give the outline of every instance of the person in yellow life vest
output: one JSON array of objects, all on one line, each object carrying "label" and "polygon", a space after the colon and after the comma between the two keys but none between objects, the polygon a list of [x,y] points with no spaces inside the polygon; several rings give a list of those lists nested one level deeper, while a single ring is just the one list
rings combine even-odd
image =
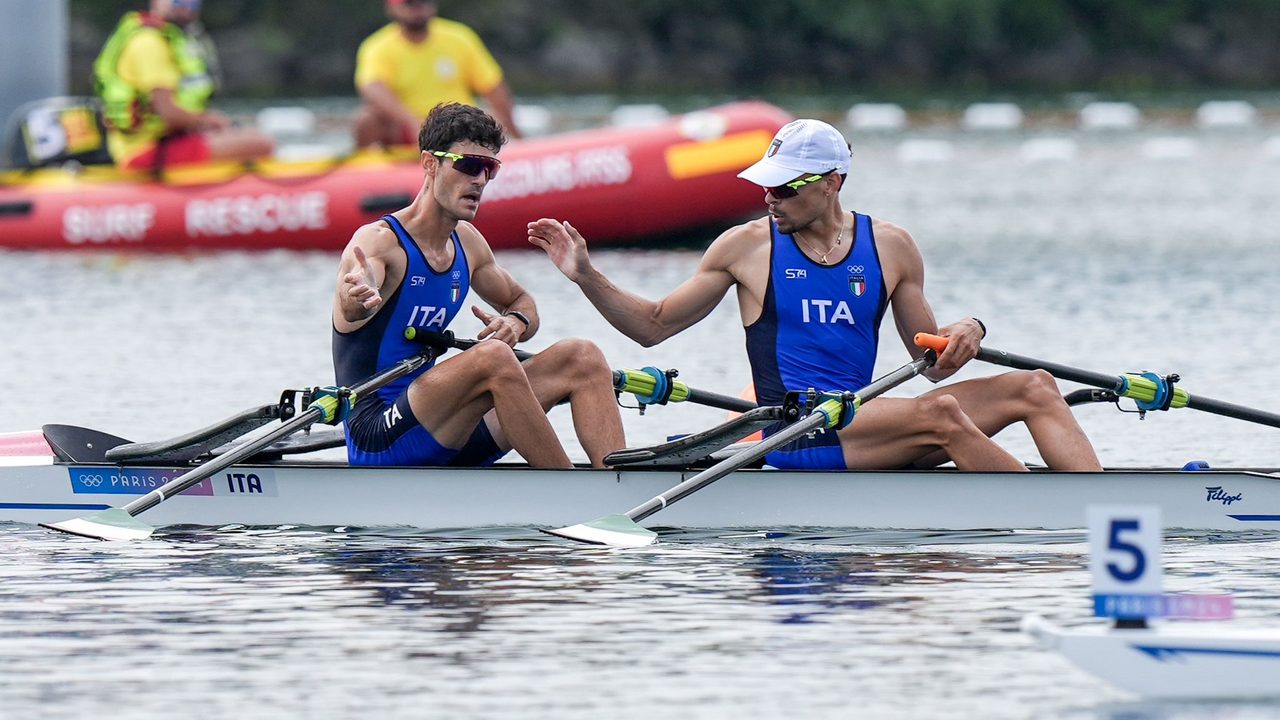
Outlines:
[{"label": "person in yellow life vest", "polygon": [[485,98],[493,117],[499,121],[508,137],[517,138],[521,136],[513,120],[513,99],[500,67],[475,32],[461,23],[437,17],[437,3],[424,0],[386,0],[386,12],[392,22],[367,37],[358,49],[354,83],[364,103],[355,116],[355,139],[358,147],[377,145],[417,144],[419,130],[425,116],[438,104],[452,102],[476,106],[478,96]]},{"label": "person in yellow life vest", "polygon": [[198,18],[202,0],[151,0],[149,12],[129,12],[124,16],[94,63],[95,82],[104,107],[109,149],[117,166],[128,169],[154,169],[170,165],[216,160],[247,160],[269,155],[274,151],[271,139],[255,129],[233,127],[227,116],[206,107],[215,87],[202,45],[188,36],[184,29]]}]

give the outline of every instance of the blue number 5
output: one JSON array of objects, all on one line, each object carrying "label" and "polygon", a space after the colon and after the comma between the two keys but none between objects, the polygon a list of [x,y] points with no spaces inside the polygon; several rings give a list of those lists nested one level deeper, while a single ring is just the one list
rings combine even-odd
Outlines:
[{"label": "blue number 5", "polygon": [[1122,569],[1112,562],[1107,562],[1107,568],[1113,577],[1122,582],[1132,582],[1140,578],[1145,573],[1146,559],[1141,548],[1134,544],[1122,541],[1119,536],[1124,531],[1137,531],[1141,524],[1136,520],[1112,520],[1110,528],[1108,550],[1130,554],[1133,558],[1133,568],[1127,571]]}]

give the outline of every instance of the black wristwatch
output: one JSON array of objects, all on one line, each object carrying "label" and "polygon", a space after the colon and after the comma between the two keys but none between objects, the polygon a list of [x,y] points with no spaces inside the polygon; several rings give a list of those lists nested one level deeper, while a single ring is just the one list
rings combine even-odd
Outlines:
[{"label": "black wristwatch", "polygon": [[524,313],[514,310],[509,310],[503,313],[504,316],[509,316],[514,317],[524,323],[527,330],[531,325],[531,321]]}]

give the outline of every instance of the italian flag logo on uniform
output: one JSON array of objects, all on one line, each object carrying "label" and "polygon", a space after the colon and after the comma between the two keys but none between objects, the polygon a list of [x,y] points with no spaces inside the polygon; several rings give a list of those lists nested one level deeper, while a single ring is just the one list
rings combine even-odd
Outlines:
[{"label": "italian flag logo on uniform", "polygon": [[455,282],[451,284],[450,293],[450,302],[455,303],[459,302],[460,298],[460,283]]},{"label": "italian flag logo on uniform", "polygon": [[849,278],[849,288],[855,297],[860,297],[866,292],[867,284],[864,275],[851,275]]}]

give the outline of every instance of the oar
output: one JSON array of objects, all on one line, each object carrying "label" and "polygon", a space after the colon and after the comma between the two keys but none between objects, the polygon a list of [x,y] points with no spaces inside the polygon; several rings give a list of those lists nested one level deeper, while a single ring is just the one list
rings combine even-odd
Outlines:
[{"label": "oar", "polygon": [[623,514],[613,514],[586,523],[543,531],[550,534],[587,543],[623,547],[639,547],[655,543],[658,535],[637,523],[676,502],[806,434],[821,428],[831,428],[841,424],[841,416],[846,406],[853,412],[862,404],[926,370],[936,362],[936,355],[931,351],[924,356],[893,371],[856,392],[830,396],[805,417],[756,444],[733,455]]},{"label": "oar", "polygon": [[374,391],[417,370],[438,353],[430,348],[419,354],[405,359],[350,388],[333,388],[314,400],[303,412],[274,430],[176,478],[172,481],[118,508],[111,508],[83,517],[55,523],[41,523],[45,528],[102,540],[131,540],[148,538],[156,529],[138,520],[136,516],[244,459],[277,441],[322,421],[336,424],[361,395]]},{"label": "oar", "polygon": [[[615,391],[633,393],[642,405],[665,404],[669,402],[687,402],[740,412],[744,412],[758,407],[754,402],[691,387],[674,379],[675,371],[664,372],[652,367],[647,367],[641,370],[625,369],[612,371]],[[406,338],[440,350],[455,349],[466,350],[483,341],[456,337],[452,331],[437,332],[408,328],[405,332]],[[522,361],[532,358],[532,353],[516,349],[516,357]]]},{"label": "oar", "polygon": [[[976,359],[1020,370],[1044,370],[1057,378],[1109,390],[1118,396],[1134,399],[1141,410],[1165,410],[1184,407],[1270,426],[1280,428],[1280,414],[1254,409],[1228,402],[1193,395],[1184,388],[1175,384],[1176,376],[1161,377],[1153,373],[1109,375],[1018,355],[990,348],[980,348]],[[947,338],[920,332],[915,339],[916,344],[941,353],[949,343]]]}]

